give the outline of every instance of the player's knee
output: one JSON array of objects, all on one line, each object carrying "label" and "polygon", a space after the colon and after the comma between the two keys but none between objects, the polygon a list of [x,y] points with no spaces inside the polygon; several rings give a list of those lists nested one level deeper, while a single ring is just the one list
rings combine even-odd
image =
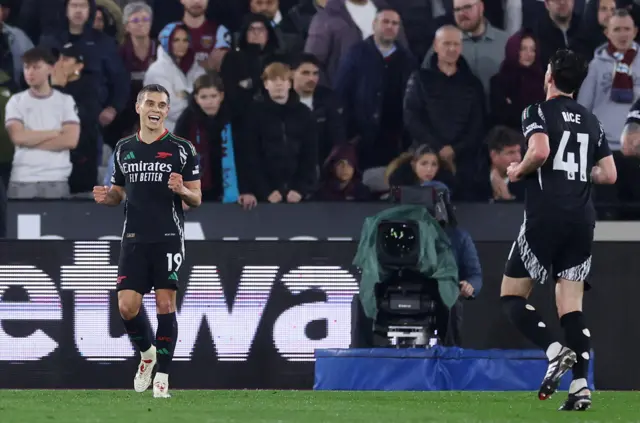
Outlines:
[{"label": "player's knee", "polygon": [[176,295],[175,291],[164,289],[156,290],[156,308],[158,314],[167,314],[172,313],[176,311]]},{"label": "player's knee", "polygon": [[130,320],[134,318],[138,315],[140,308],[140,304],[134,301],[129,301],[120,299],[118,303],[119,309],[120,314],[122,318],[126,320]]},{"label": "player's knee", "polygon": [[559,317],[560,316],[577,311],[582,311],[583,296],[584,290],[584,282],[571,281],[562,279],[559,279],[556,285],[556,304]]},{"label": "player's knee", "polygon": [[176,311],[175,301],[174,300],[173,302],[171,298],[156,298],[156,304],[157,314],[167,314],[172,313]]}]

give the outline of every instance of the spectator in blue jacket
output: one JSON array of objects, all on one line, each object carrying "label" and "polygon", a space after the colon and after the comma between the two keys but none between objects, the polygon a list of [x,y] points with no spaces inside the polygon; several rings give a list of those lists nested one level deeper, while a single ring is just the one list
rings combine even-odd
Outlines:
[{"label": "spectator in blue jacket", "polygon": [[358,159],[363,171],[373,168],[385,166],[409,146],[410,142],[404,129],[403,112],[403,98],[406,86],[410,76],[417,67],[415,60],[408,49],[399,41],[401,26],[401,20],[397,12],[387,9],[379,9],[373,24],[373,35],[356,44],[344,54],[332,79],[335,92],[343,106],[348,139],[357,139]]},{"label": "spectator in blue jacket", "polygon": [[40,45],[60,53],[65,44],[72,43],[82,49],[82,54],[84,58],[84,72],[94,75],[98,85],[95,90],[102,106],[102,110],[99,117],[100,124],[104,127],[110,124],[127,103],[129,92],[129,82],[130,77],[118,53],[115,40],[92,28],[97,9],[95,0],[65,0],[66,16],[64,27],[44,33],[40,40]]},{"label": "spectator in blue jacket", "polygon": [[[469,233],[458,225],[455,216],[450,216],[450,220],[444,227],[445,232],[449,237],[458,269],[459,275],[460,296],[458,300],[450,310],[448,330],[443,341],[445,345],[461,346],[461,342],[462,320],[463,301],[475,299],[479,294],[482,288],[483,283],[482,278],[482,271],[476,247]],[[446,191],[448,197],[448,188],[438,181],[432,181],[435,189]],[[422,185],[425,186],[429,185],[429,182]]]}]

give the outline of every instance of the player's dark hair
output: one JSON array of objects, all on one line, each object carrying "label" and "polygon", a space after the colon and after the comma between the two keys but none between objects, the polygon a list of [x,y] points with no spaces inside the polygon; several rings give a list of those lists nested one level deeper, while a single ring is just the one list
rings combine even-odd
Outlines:
[{"label": "player's dark hair", "polygon": [[588,63],[582,56],[568,49],[560,49],[554,53],[550,59],[549,63],[551,67],[551,75],[557,89],[564,93],[569,94],[573,93],[579,89],[587,75],[588,69]]},{"label": "player's dark hair", "polygon": [[[629,17],[633,18],[632,17],[631,13],[627,9],[623,8],[619,8],[615,10],[612,15],[611,18],[616,17],[622,18]],[[635,21],[634,24],[635,26]]]},{"label": "player's dark hair", "polygon": [[170,104],[170,95],[166,88],[161,85],[157,84],[151,84],[143,87],[138,94],[136,102],[140,103],[146,93],[164,93],[167,97],[167,104]]},{"label": "player's dark hair", "polygon": [[214,71],[211,71],[203,75],[202,75],[195,80],[193,94],[196,95],[198,94],[200,90],[208,88],[215,88],[218,92],[223,93],[224,91],[224,84],[222,79],[218,73]]},{"label": "player's dark hair", "polygon": [[393,12],[400,16],[400,14],[397,9],[390,7],[385,7],[378,9],[376,13],[376,17],[385,12]]},{"label": "player's dark hair", "polygon": [[35,47],[28,50],[22,55],[22,59],[23,63],[27,65],[31,65],[41,61],[45,62],[49,65],[53,65],[56,61],[56,57],[50,50],[40,47]]},{"label": "player's dark hair", "polygon": [[493,151],[498,153],[502,152],[505,148],[517,145],[524,145],[524,138],[520,132],[505,126],[500,125],[491,129],[487,135],[486,139],[489,151]]},{"label": "player's dark hair", "polygon": [[301,66],[305,64],[312,64],[319,68],[321,68],[322,65],[318,58],[314,55],[309,53],[302,53],[293,61],[292,65],[292,69],[297,70]]}]

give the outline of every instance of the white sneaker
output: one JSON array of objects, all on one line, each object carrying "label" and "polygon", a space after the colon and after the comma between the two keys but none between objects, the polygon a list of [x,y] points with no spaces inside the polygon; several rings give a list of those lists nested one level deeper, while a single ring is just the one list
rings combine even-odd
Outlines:
[{"label": "white sneaker", "polygon": [[172,398],[168,391],[169,389],[168,374],[164,373],[156,373],[153,385],[153,392],[154,398]]},{"label": "white sneaker", "polygon": [[137,392],[145,392],[152,383],[153,370],[156,364],[156,350],[153,345],[149,350],[141,354],[141,360],[134,378],[134,390]]}]

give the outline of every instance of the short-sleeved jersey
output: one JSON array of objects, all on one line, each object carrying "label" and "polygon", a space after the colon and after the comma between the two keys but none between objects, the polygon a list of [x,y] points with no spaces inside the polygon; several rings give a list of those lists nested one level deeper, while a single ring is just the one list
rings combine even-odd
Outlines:
[{"label": "short-sleeved jersey", "polygon": [[189,28],[192,42],[191,45],[196,55],[196,61],[201,61],[206,60],[213,49],[226,48],[231,48],[231,34],[225,26],[216,24],[207,20],[198,28]]},{"label": "short-sleeved jersey", "polygon": [[638,99],[632,106],[627,116],[626,120],[625,125],[628,124],[632,123],[636,124],[640,124],[640,99]]},{"label": "short-sleeved jersey", "polygon": [[123,242],[161,242],[175,240],[184,241],[184,215],[181,198],[170,190],[168,186],[169,174],[174,173],[181,174],[185,182],[198,180],[200,176],[197,155],[193,146],[190,142],[167,131],[156,141],[148,144],[141,141],[137,134],[123,139],[117,143],[114,153],[114,169],[111,181],[113,185],[124,187],[126,192],[125,217],[123,232]]},{"label": "short-sleeved jersey", "polygon": [[599,160],[611,154],[602,126],[595,116],[571,98],[562,95],[538,104],[527,107],[522,113],[522,128],[527,144],[530,137],[537,133],[547,134],[549,139],[550,153],[546,161],[537,171],[527,175],[525,180],[526,192],[525,208],[527,219],[547,218],[556,220],[566,220],[595,223],[595,211],[591,197],[591,170]]}]

